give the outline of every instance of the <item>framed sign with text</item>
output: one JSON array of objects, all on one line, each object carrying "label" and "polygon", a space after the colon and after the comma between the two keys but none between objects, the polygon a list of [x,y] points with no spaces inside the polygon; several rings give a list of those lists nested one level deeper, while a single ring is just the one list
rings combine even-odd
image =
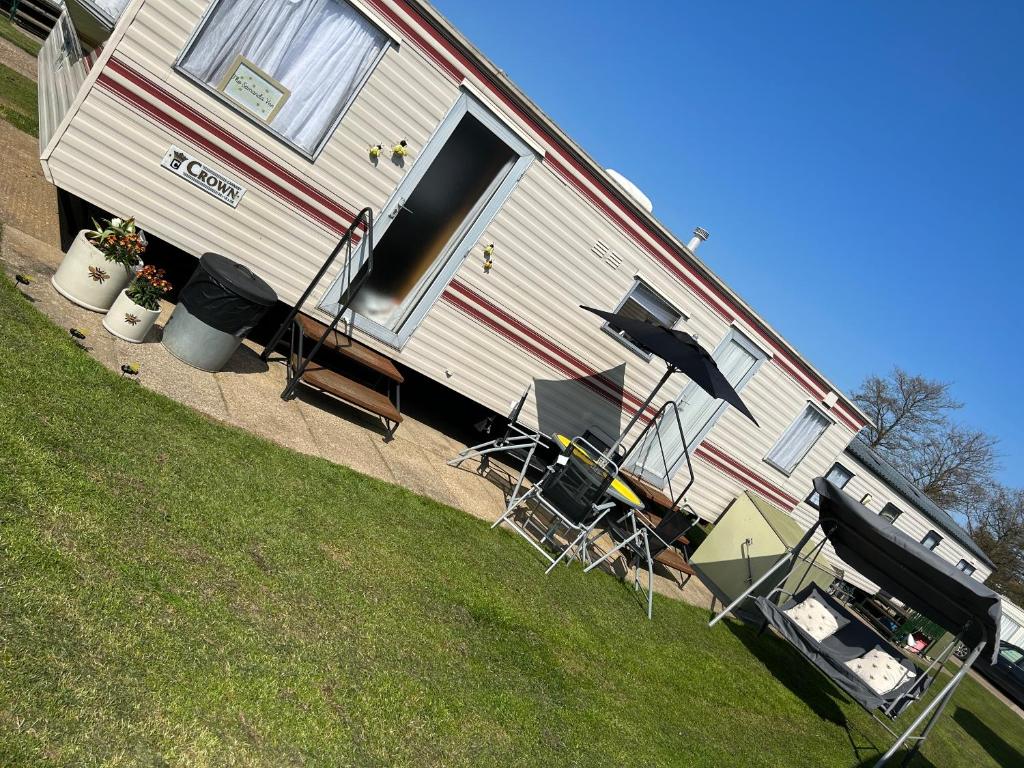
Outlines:
[{"label": "framed sign with text", "polygon": [[268,124],[284,105],[291,91],[239,53],[234,60],[218,86],[219,91],[252,114]]}]

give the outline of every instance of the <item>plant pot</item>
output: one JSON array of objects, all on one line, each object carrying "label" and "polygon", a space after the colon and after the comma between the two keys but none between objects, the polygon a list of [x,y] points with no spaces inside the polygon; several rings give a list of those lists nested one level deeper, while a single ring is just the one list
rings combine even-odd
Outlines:
[{"label": "plant pot", "polygon": [[105,329],[113,335],[119,338],[132,343],[141,343],[145,338],[160,315],[160,311],[148,309],[137,304],[128,297],[127,291],[123,290],[114,301],[102,322]]},{"label": "plant pot", "polygon": [[129,283],[133,273],[129,268],[107,260],[102,252],[90,243],[82,229],[76,237],[51,281],[58,293],[76,304],[92,311],[105,312]]}]

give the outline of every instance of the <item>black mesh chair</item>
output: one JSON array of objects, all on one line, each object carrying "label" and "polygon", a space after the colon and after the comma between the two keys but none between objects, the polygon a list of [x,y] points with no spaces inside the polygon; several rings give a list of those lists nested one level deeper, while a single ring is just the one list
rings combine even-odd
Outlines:
[{"label": "black mesh chair", "polygon": [[[447,463],[451,466],[458,467],[466,460],[472,458],[479,458],[480,462],[478,471],[481,475],[486,471],[492,454],[505,453],[510,455],[517,463],[522,462],[518,477],[510,495],[511,499],[517,498],[526,474],[534,459],[538,447],[543,446],[546,440],[542,435],[519,425],[518,420],[531,390],[532,385],[528,385],[520,398],[513,406],[507,418],[507,425],[503,434],[499,437],[480,444],[468,447]],[[494,427],[495,417],[491,416],[479,425],[485,433],[489,434]]]},{"label": "black mesh chair", "polygon": [[608,530],[617,544],[599,559],[587,567],[587,572],[621,551],[627,556],[629,567],[633,568],[635,589],[641,589],[639,577],[640,566],[645,564],[648,575],[646,589],[648,619],[653,617],[653,566],[655,561],[686,575],[687,580],[694,572],[683,555],[675,549],[675,545],[695,523],[697,518],[690,506],[684,505],[671,511],[655,525],[644,513],[630,510],[626,515],[609,523]]},{"label": "black mesh chair", "polygon": [[[546,572],[550,572],[561,561],[577,550],[586,561],[590,534],[616,503],[606,497],[608,487],[618,474],[618,466],[604,458],[599,450],[580,436],[570,441],[541,479],[520,496],[511,498],[505,512],[491,527],[506,522],[542,554],[550,564]],[[564,532],[566,545],[559,547],[554,537],[560,530]],[[540,512],[547,512],[543,521],[537,517]],[[519,520],[515,514],[522,509],[524,513]]]}]

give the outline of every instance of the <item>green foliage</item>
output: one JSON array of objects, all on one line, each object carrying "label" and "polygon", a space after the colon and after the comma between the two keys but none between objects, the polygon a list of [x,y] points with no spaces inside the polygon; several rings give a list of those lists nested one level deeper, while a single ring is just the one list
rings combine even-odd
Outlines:
[{"label": "green foliage", "polygon": [[19,29],[4,15],[0,15],[0,37],[12,43],[19,48],[28,53],[34,56],[38,55],[41,45],[38,41],[27,35]]},{"label": "green foliage", "polygon": [[90,243],[103,253],[106,260],[131,269],[140,263],[148,243],[143,232],[137,225],[134,218],[123,219],[115,217],[110,219],[102,226],[94,220],[94,230],[85,232]]},{"label": "green foliage", "polygon": [[[656,597],[655,621],[649,622],[633,590],[607,575],[562,566],[546,578],[535,552],[517,536],[399,488],[225,427],[105,369],[43,318],[5,277],[0,280],[0,541],[0,753],[3,765],[394,766],[812,766],[819,768],[871,766],[888,735],[780,642],[734,622],[707,629],[708,611]],[[987,768],[1020,764],[1024,741],[1020,719],[973,681],[967,681],[914,767]]]},{"label": "green foliage", "polygon": [[166,270],[158,269],[151,265],[146,265],[133,278],[126,291],[129,298],[137,304],[147,309],[154,311],[159,310],[159,301],[172,287],[171,283],[164,278]]},{"label": "green foliage", "polygon": [[18,129],[33,136],[38,136],[37,88],[34,82],[4,65],[0,64],[0,117]]}]

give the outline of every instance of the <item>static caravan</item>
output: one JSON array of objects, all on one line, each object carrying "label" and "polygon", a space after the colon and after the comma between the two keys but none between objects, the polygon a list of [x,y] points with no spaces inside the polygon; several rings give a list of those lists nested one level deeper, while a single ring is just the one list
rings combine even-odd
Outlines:
[{"label": "static caravan", "polygon": [[[103,0],[104,15],[86,0],[68,0],[77,18],[93,9],[89,36],[73,36],[74,22],[66,16],[40,57],[41,163],[52,184],[120,216],[134,215],[147,231],[194,255],[213,250],[241,262],[267,280],[286,304],[300,298],[357,214],[368,207],[374,215],[372,274],[353,301],[352,334],[365,345],[500,413],[533,382],[552,402],[528,401],[521,420],[534,427],[555,411],[569,432],[592,426],[602,403],[617,406],[613,430],[628,422],[666,369],[625,336],[578,307],[585,304],[656,318],[694,333],[713,353],[760,423],[760,429],[676,376],[661,393],[679,402],[697,478],[688,500],[712,519],[747,488],[791,512],[867,421],[863,414],[694,254],[706,232],[684,243],[657,221],[647,200],[626,179],[600,167],[431,6],[414,0]],[[342,258],[315,285],[302,311],[327,323],[340,302]],[[634,468],[657,486],[685,471],[681,448],[663,466]],[[575,395],[542,384],[576,381]],[[105,39],[96,39],[101,15],[111,19]]]}]

